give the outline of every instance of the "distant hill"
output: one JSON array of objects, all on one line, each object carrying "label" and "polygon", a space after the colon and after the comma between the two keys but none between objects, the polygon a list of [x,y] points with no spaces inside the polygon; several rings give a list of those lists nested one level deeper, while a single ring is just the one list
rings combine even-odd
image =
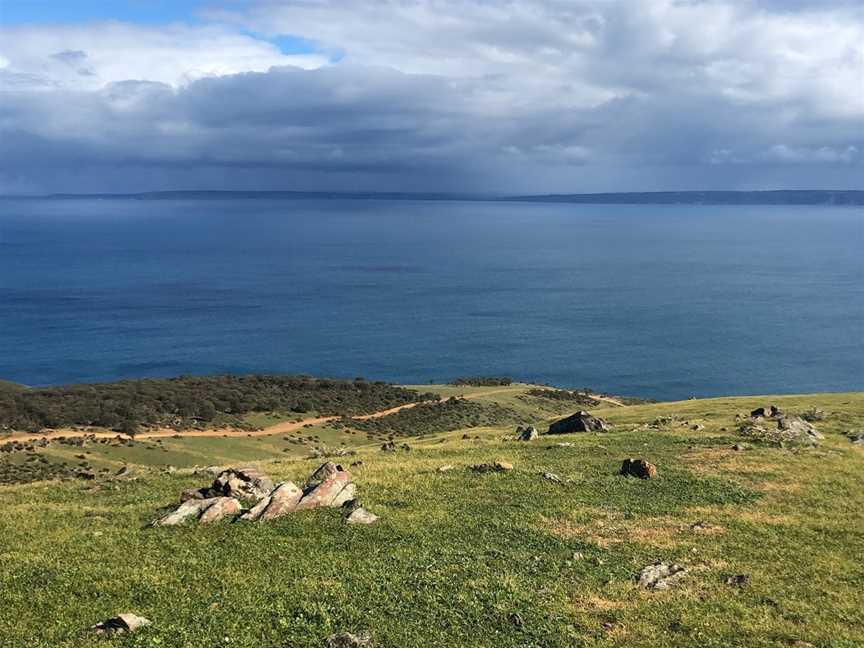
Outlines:
[{"label": "distant hill", "polygon": [[864,205],[864,190],[786,190],[764,191],[682,191],[598,193],[502,195],[445,193],[277,191],[250,191],[186,190],[115,194],[111,193],[81,194],[53,194],[41,196],[0,196],[0,199],[54,199],[59,200],[82,199],[143,200],[199,200],[278,199],[352,200],[483,201],[590,204],[693,204],[730,205]]}]

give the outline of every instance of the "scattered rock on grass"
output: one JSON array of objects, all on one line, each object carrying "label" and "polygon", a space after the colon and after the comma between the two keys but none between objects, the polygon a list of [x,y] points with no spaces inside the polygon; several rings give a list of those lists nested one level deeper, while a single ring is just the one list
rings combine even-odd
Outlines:
[{"label": "scattered rock on grass", "polygon": [[541,474],[542,478],[548,481],[551,481],[555,483],[563,483],[563,481],[557,474],[549,472],[545,472]]},{"label": "scattered rock on grass", "polygon": [[454,469],[454,466],[450,464],[440,466],[437,470],[437,471],[442,473],[445,472],[450,471]]},{"label": "scattered rock on grass", "polygon": [[637,477],[641,479],[649,479],[657,476],[657,469],[655,465],[643,459],[638,459],[628,458],[623,461],[619,474],[625,476],[630,476]]},{"label": "scattered rock on grass", "polygon": [[140,628],[152,624],[149,620],[143,617],[130,613],[123,613],[111,618],[110,618],[91,627],[97,634],[121,634],[134,632]]},{"label": "scattered rock on grass", "polygon": [[851,442],[856,445],[864,445],[864,433],[860,432],[848,432],[847,436]]},{"label": "scattered rock on grass", "polygon": [[676,585],[688,570],[682,565],[659,562],[652,565],[647,566],[640,571],[639,581],[639,585],[647,589],[658,591],[667,590]]},{"label": "scattered rock on grass", "polygon": [[331,635],[326,639],[326,648],[362,648],[374,646],[370,635],[365,632],[361,632],[354,634],[345,632]]},{"label": "scattered rock on grass", "polygon": [[776,428],[770,429],[752,422],[744,422],[739,428],[739,433],[746,437],[756,441],[777,445],[817,446],[824,437],[813,425],[797,416],[781,416],[777,421]]},{"label": "scattered rock on grass", "polygon": [[776,405],[768,405],[759,407],[750,412],[750,416],[753,418],[776,418],[782,414],[781,410]]},{"label": "scattered rock on grass", "polygon": [[575,432],[604,431],[609,429],[608,424],[602,419],[594,416],[585,411],[579,411],[574,414],[551,424],[548,431],[549,434],[563,434]]},{"label": "scattered rock on grass", "polygon": [[749,579],[749,575],[743,574],[738,574],[736,575],[731,575],[726,578],[725,583],[730,586],[737,587],[744,587],[748,583]]},{"label": "scattered rock on grass", "polygon": [[370,512],[366,509],[362,507],[357,507],[350,512],[346,517],[345,520],[347,524],[362,524],[366,525],[376,523],[380,517]]},{"label": "scattered rock on grass", "polygon": [[321,507],[339,507],[349,500],[354,499],[356,492],[356,486],[352,480],[350,473],[340,466],[331,462],[327,462],[317,469],[304,485],[303,490],[303,496],[295,508],[297,511]]},{"label": "scattered rock on grass", "polygon": [[496,462],[476,464],[470,466],[470,470],[481,473],[490,472],[504,472],[513,470],[513,466],[512,463],[496,461]]},{"label": "scattered rock on grass", "polygon": [[270,477],[255,467],[240,467],[224,470],[218,475],[211,486],[208,493],[211,497],[219,495],[257,501],[269,494],[274,489],[274,483]]},{"label": "scattered rock on grass", "polygon": [[539,433],[533,425],[529,425],[525,427],[519,426],[516,429],[516,440],[521,441],[531,441],[535,440],[539,437]]}]

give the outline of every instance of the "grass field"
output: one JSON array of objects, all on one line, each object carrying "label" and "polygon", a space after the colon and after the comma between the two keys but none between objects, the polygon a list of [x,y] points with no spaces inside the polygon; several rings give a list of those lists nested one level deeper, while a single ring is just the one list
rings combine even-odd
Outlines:
[{"label": "grass field", "polygon": [[[368,630],[377,645],[407,648],[417,646],[796,646],[847,648],[864,645],[864,450],[847,440],[845,432],[864,429],[864,393],[750,398],[728,398],[593,409],[612,424],[611,432],[544,437],[529,443],[512,441],[512,427],[459,430],[410,441],[412,452],[384,453],[364,437],[322,428],[301,431],[303,435],[328,435],[328,445],[350,444],[364,464],[352,469],[364,506],[382,517],[376,526],[345,526],[338,510],[307,511],[262,524],[227,523],[201,527],[147,528],[159,508],[172,504],[182,489],[206,484],[208,478],[163,468],[256,461],[273,476],[301,481],[322,462],[304,457],[309,450],[278,437],[173,439],[127,447],[91,447],[90,463],[115,467],[127,461],[140,464],[138,480],[59,481],[0,486],[0,647],[5,648],[58,648],[86,646],[156,646],[202,648],[271,648],[322,646],[328,634]],[[799,450],[755,445],[738,452],[735,416],[769,402],[794,412],[818,406],[827,416],[815,425],[827,436],[819,449]],[[641,568],[657,560],[676,562],[691,569],[678,587],[666,592],[640,590],[636,581]],[[153,625],[127,637],[97,639],[86,627],[125,610],[149,617]],[[521,399],[525,385],[478,397],[518,411],[542,430],[556,413]],[[617,476],[622,458],[643,456],[657,465],[660,477],[646,481]],[[515,464],[512,472],[476,474],[466,466],[497,459]],[[422,387],[446,395],[488,392],[489,388]],[[727,577],[747,574],[743,588],[726,584]],[[82,449],[52,447],[39,452],[78,454]],[[663,416],[680,419],[645,427]],[[561,483],[542,478],[544,472],[556,473]]]}]

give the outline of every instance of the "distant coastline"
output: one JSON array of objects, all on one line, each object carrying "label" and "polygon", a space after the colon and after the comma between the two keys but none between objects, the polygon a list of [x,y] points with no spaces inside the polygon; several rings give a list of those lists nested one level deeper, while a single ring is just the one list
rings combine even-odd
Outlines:
[{"label": "distant coastline", "polygon": [[759,191],[676,191],[511,195],[493,195],[446,193],[370,192],[184,190],[131,193],[100,193],[29,195],[2,195],[0,200],[66,200],[79,199],[128,200],[247,200],[251,199],[380,200],[512,202],[592,204],[654,204],[739,205],[823,205],[856,206],[864,205],[864,190],[781,190]]}]

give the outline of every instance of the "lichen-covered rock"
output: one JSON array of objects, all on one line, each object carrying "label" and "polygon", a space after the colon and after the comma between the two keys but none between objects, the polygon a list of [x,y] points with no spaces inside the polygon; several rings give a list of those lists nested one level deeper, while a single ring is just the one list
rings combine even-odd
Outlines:
[{"label": "lichen-covered rock", "polygon": [[328,461],[317,469],[304,485],[302,498],[296,506],[297,511],[321,507],[338,507],[356,496],[356,487],[351,478],[351,474],[341,466]]},{"label": "lichen-covered rock", "polygon": [[199,524],[205,524],[212,523],[236,516],[241,511],[242,507],[238,499],[228,497],[213,498],[212,503],[204,510],[198,519]]},{"label": "lichen-covered rock", "polygon": [[535,440],[539,437],[539,433],[536,428],[532,425],[525,426],[527,427],[518,426],[516,430],[516,440],[521,441],[531,441]]},{"label": "lichen-covered rock", "polygon": [[130,613],[121,613],[114,617],[105,620],[92,626],[91,629],[98,634],[119,634],[130,633],[151,624],[151,621],[143,617]]},{"label": "lichen-covered rock", "polygon": [[237,514],[241,509],[240,502],[234,498],[220,497],[201,499],[190,499],[183,502],[173,511],[153,522],[153,526],[176,526],[194,518],[202,523],[209,523],[218,521]]},{"label": "lichen-covered rock", "polygon": [[608,425],[603,419],[596,417],[585,411],[579,411],[574,414],[551,424],[548,430],[548,434],[564,434],[576,432],[603,431],[610,429]]},{"label": "lichen-covered rock", "polygon": [[253,521],[260,520],[264,521],[277,518],[295,511],[298,504],[303,495],[303,491],[292,482],[283,482],[276,486],[272,492],[241,517],[242,520]]},{"label": "lichen-covered rock", "polygon": [[639,585],[647,589],[662,591],[670,588],[678,583],[688,570],[682,565],[659,562],[652,565],[647,566],[640,572],[639,581]]},{"label": "lichen-covered rock", "polygon": [[650,479],[657,476],[657,469],[655,465],[643,459],[638,459],[628,458],[623,461],[619,474],[626,476],[631,476],[643,479]]},{"label": "lichen-covered rock", "polygon": [[745,422],[739,426],[739,434],[755,441],[777,445],[810,446],[817,446],[824,437],[812,424],[797,416],[782,416],[777,419],[776,428],[767,427],[751,422]]}]

